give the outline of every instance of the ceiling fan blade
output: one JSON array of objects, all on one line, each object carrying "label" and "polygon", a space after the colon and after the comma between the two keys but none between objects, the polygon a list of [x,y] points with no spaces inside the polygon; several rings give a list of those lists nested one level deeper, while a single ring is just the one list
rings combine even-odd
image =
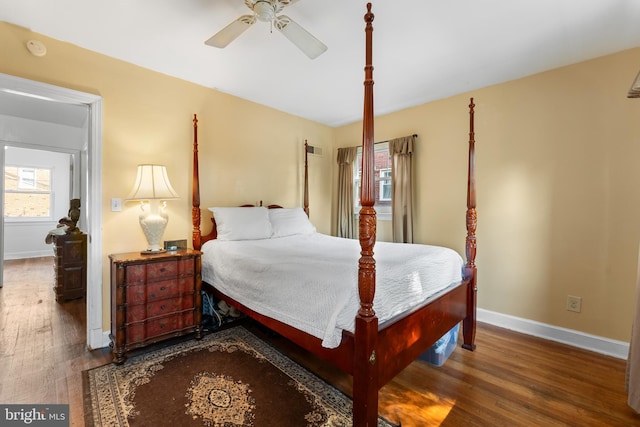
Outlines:
[{"label": "ceiling fan blade", "polygon": [[223,48],[238,37],[252,25],[257,21],[253,15],[241,15],[239,18],[232,22],[209,39],[205,41],[206,45],[219,48]]},{"label": "ceiling fan blade", "polygon": [[274,26],[311,59],[314,59],[323,53],[327,50],[327,46],[324,44],[286,15],[279,15],[274,21]]}]

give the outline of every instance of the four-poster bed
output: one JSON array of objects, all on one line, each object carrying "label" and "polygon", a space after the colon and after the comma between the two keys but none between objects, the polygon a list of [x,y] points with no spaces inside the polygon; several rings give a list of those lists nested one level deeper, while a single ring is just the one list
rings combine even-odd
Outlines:
[{"label": "four-poster bed", "polygon": [[[379,323],[374,299],[376,294],[376,260],[374,254],[376,227],[376,213],[373,206],[375,193],[374,172],[372,30],[373,15],[370,2],[365,15],[366,29],[366,59],[364,89],[363,150],[361,201],[362,208],[359,217],[359,252],[357,280],[357,292],[359,303],[353,331],[344,330],[336,347],[323,346],[323,340],[297,327],[256,310],[207,284],[204,276],[203,288],[273,330],[353,376],[353,425],[358,426],[377,426],[378,412],[378,390],[459,322],[463,322],[463,348],[474,350],[476,314],[476,221],[474,165],[475,142],[474,137],[474,106],[472,98],[469,107],[470,117],[466,225],[466,265],[461,263],[457,282],[440,290],[426,301]],[[219,237],[214,217],[212,232],[205,236],[201,234],[197,128],[197,119],[194,115],[193,214],[193,249],[200,250],[202,245]],[[305,147],[305,184],[304,211],[308,216],[308,166]],[[380,252],[387,245],[394,244],[379,243]],[[214,216],[225,211],[214,211]]]}]

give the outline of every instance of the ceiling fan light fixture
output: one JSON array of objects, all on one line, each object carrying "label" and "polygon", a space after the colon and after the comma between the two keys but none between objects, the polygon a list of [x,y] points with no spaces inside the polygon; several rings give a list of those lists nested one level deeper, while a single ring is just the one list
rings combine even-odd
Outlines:
[{"label": "ceiling fan light fixture", "polygon": [[327,50],[327,46],[298,24],[286,15],[280,15],[284,7],[289,6],[299,0],[244,0],[246,6],[254,13],[251,15],[243,15],[219,31],[213,36],[204,42],[206,45],[219,48],[223,48],[238,37],[258,20],[270,23],[272,30],[274,27],[311,59],[314,59],[323,53]]},{"label": "ceiling fan light fixture", "polygon": [[256,15],[257,19],[264,22],[271,22],[275,17],[275,7],[269,1],[263,0],[258,0],[253,7],[253,10]]}]

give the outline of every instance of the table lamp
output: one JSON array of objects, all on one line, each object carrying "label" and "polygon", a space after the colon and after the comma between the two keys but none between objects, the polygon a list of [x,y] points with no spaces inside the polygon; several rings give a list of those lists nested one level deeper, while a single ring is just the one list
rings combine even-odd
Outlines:
[{"label": "table lamp", "polygon": [[160,244],[164,232],[168,221],[168,216],[164,209],[166,206],[166,200],[178,199],[178,196],[170,183],[165,166],[152,164],[143,164],[138,166],[136,179],[133,187],[126,201],[140,201],[142,212],[139,217],[139,222],[148,243],[148,248],[140,253],[145,254],[157,254],[166,251]]}]

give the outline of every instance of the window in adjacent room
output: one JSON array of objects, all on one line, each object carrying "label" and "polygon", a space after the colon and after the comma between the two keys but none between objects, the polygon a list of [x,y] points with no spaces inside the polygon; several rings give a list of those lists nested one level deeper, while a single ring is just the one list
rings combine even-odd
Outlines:
[{"label": "window in adjacent room", "polygon": [[[376,211],[378,220],[391,220],[391,204],[392,198],[391,185],[391,158],[389,152],[389,144],[386,142],[374,144],[374,156],[375,162],[374,173],[376,185],[375,186],[375,203],[374,207]],[[356,217],[361,209],[360,200],[360,186],[362,174],[362,148],[358,146],[358,152],[354,167],[354,210]]]},{"label": "window in adjacent room", "polygon": [[21,219],[52,219],[52,203],[53,199],[51,183],[52,172],[50,168],[39,168],[14,165],[16,166],[6,165],[4,172],[5,194],[4,217],[18,220]]}]

